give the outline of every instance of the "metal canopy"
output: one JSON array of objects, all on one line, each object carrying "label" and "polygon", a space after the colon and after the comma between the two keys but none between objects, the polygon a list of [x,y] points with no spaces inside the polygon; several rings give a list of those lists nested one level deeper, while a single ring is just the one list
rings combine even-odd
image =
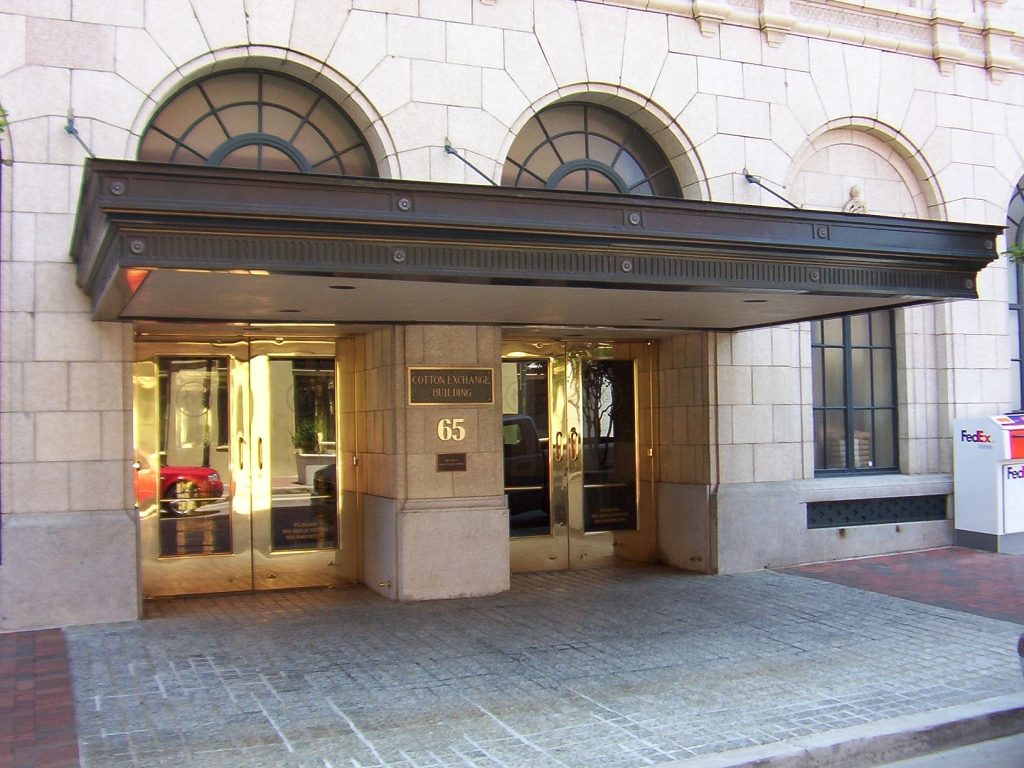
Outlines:
[{"label": "metal canopy", "polygon": [[997,256],[995,226],[657,198],[374,179],[360,179],[90,159],[86,167],[72,247],[80,287],[90,296],[97,320],[143,320],[318,323],[444,322],[494,324],[513,327],[640,329],[654,334],[682,329],[737,329],[937,300],[976,297],[976,273]]}]

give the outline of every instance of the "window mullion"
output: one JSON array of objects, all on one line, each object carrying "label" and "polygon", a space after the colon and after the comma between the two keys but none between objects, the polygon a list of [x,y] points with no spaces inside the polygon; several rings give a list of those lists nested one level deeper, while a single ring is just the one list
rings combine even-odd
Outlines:
[{"label": "window mullion", "polygon": [[[880,341],[876,339],[874,323],[869,321],[868,328],[868,341],[867,368],[869,400],[868,414],[869,412],[871,467],[878,467],[878,459],[877,428],[876,418],[879,407],[876,390],[875,373],[875,352],[880,346]],[[890,321],[889,326],[891,331],[892,324]],[[890,350],[890,360],[893,354]]]},{"label": "window mullion", "polygon": [[843,316],[842,322],[843,365],[844,381],[844,401],[845,411],[844,416],[846,451],[846,469],[855,469],[854,453],[855,449],[854,431],[855,421],[853,376],[852,332],[850,316]]},{"label": "window mullion", "polygon": [[[1024,408],[1024,370],[1022,370],[1022,361],[1024,361],[1024,313],[1021,308],[1021,298],[1024,293],[1024,271],[1018,263],[1012,270],[1017,287],[1017,302],[1009,305],[1014,318],[1018,332],[1016,360],[1011,360],[1011,364],[1015,364],[1020,372],[1018,376],[1018,399],[1019,407]],[[1017,242],[1021,241],[1021,232],[1018,230]]]},{"label": "window mullion", "polygon": [[889,327],[889,336],[888,340],[890,352],[890,364],[889,368],[890,388],[889,408],[891,413],[892,426],[890,432],[892,464],[899,466],[899,451],[898,438],[900,426],[900,414],[898,406],[899,392],[897,377],[898,370],[896,344],[896,322],[895,311],[890,310]]}]

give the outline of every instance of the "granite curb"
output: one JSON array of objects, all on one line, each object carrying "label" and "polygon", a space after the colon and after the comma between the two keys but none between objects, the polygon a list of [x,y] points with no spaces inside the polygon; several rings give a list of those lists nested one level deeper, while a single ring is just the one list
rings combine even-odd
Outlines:
[{"label": "granite curb", "polygon": [[1024,694],[1011,694],[971,703],[846,728],[771,744],[718,753],[662,764],[659,768],[827,768],[841,765],[845,768],[867,768],[1024,732]]}]

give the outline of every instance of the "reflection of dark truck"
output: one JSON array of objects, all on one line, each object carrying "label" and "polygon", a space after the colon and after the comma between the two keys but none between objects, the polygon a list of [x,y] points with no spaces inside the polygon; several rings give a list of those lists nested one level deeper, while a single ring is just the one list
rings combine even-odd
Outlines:
[{"label": "reflection of dark truck", "polygon": [[503,416],[504,471],[510,518],[510,528],[525,528],[548,525],[549,515],[548,470],[548,439],[539,437],[534,420],[526,415],[513,414]]}]

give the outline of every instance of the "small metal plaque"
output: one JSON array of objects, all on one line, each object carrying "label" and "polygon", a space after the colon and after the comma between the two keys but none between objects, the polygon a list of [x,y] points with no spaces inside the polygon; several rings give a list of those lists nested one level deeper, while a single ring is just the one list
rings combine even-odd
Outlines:
[{"label": "small metal plaque", "polygon": [[322,502],[288,507],[272,507],[270,525],[273,551],[337,548],[337,515],[334,499],[330,498]]},{"label": "small metal plaque", "polygon": [[409,392],[410,404],[494,404],[494,370],[490,368],[409,368]]},{"label": "small metal plaque", "polygon": [[437,472],[463,472],[467,471],[467,453],[446,453],[444,454],[437,454]]}]

